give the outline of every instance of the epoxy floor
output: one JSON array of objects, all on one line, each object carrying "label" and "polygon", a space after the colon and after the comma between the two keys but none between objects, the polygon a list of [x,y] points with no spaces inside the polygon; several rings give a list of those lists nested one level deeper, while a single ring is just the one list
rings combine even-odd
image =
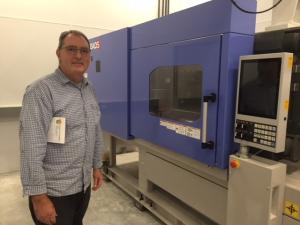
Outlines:
[{"label": "epoxy floor", "polygon": [[[84,219],[84,225],[162,225],[164,224],[147,211],[140,211],[135,207],[131,198],[112,183],[110,182],[104,182],[103,186],[97,192],[93,192],[88,210]],[[33,225],[28,207],[28,201],[27,197],[23,198],[22,195],[22,191],[19,174],[17,171],[12,173],[4,174],[0,174],[0,225]]]}]

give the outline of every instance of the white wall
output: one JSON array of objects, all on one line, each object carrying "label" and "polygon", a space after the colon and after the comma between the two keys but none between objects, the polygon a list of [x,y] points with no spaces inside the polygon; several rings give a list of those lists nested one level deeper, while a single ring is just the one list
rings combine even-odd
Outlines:
[{"label": "white wall", "polygon": [[19,169],[19,152],[18,129],[18,121],[20,108],[10,108],[6,106],[20,105],[24,91],[26,86],[34,80],[51,72],[57,67],[57,60],[55,55],[55,51],[58,43],[58,36],[63,30],[76,29],[83,31],[90,38],[98,35],[153,19],[157,16],[157,0],[140,1],[132,0],[14,0],[0,0],[0,22],[1,38],[0,47],[1,51],[0,58],[0,173],[3,173]]},{"label": "white wall", "polygon": [[157,8],[157,0],[138,1],[132,0],[68,0],[12,0],[8,1],[0,0],[0,22],[1,38],[0,47],[2,54],[0,54],[0,107],[12,105],[20,105],[23,94],[26,86],[34,80],[52,72],[57,66],[57,60],[55,55],[55,51],[58,41],[58,36],[62,31],[70,29],[77,29],[83,31],[89,38],[103,34],[114,30],[144,22],[156,18]]},{"label": "white wall", "polygon": [[133,25],[155,18],[157,13],[157,0],[151,0],[142,1],[132,0],[8,0],[0,0],[0,16],[14,18],[29,19],[37,21],[43,21],[64,24],[68,24],[86,27],[90,27],[109,30],[114,30]]},{"label": "white wall", "polygon": [[[272,17],[272,11],[268,11],[268,12],[260,14],[257,14],[256,21],[256,32],[260,32],[265,31],[265,27],[270,26]],[[264,10],[270,8],[273,4],[273,0],[258,0],[257,3],[257,10],[259,11]]]},{"label": "white wall", "polygon": [[210,0],[170,0],[170,8],[169,12],[170,14],[193,6],[204,3],[204,2],[208,2]]},{"label": "white wall", "polygon": [[1,39],[0,46],[2,53],[0,56],[0,76],[1,80],[0,85],[0,107],[19,105],[21,105],[22,97],[26,86],[35,80],[54,71],[57,66],[57,59],[55,52],[58,42],[58,36],[62,31],[72,29],[78,29],[90,36],[96,36],[108,32],[109,30],[58,24],[29,20],[9,18],[0,18],[0,29],[5,32],[1,33]]}]

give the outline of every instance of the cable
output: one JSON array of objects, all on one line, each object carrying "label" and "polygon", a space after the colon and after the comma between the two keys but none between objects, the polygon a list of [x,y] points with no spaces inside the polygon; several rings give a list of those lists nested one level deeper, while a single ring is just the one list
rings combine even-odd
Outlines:
[{"label": "cable", "polygon": [[252,154],[249,154],[249,158],[252,158],[250,157],[255,156],[259,154],[265,150],[258,150],[258,151]]},{"label": "cable", "polygon": [[254,14],[258,14],[267,12],[267,11],[271,10],[277,6],[282,2],[282,0],[278,0],[278,2],[271,7],[265,10],[259,11],[249,11],[242,8],[233,0],[230,0],[234,6],[240,10],[245,13]]}]

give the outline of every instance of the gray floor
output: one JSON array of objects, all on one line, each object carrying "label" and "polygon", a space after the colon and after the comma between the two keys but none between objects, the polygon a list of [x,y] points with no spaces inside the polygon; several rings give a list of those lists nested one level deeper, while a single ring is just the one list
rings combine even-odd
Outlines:
[{"label": "gray floor", "polygon": [[[163,223],[159,221],[148,212],[146,211],[142,212],[133,206],[133,200],[112,183],[107,183],[105,182],[100,190],[96,192],[93,192],[88,210],[84,220],[84,225],[162,225]],[[33,225],[27,205],[28,205],[27,197],[22,198],[22,191],[20,183],[19,173],[15,172],[14,173],[4,174],[0,174],[0,225]]]}]

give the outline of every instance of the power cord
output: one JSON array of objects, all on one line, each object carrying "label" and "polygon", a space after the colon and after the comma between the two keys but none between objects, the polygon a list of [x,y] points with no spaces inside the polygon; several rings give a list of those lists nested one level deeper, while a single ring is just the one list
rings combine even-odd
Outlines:
[{"label": "power cord", "polygon": [[253,14],[257,14],[264,13],[271,10],[277,6],[282,2],[282,0],[278,0],[278,2],[271,7],[265,10],[259,11],[249,11],[242,8],[233,0],[230,0],[234,6],[240,10],[241,11],[245,13]]}]

